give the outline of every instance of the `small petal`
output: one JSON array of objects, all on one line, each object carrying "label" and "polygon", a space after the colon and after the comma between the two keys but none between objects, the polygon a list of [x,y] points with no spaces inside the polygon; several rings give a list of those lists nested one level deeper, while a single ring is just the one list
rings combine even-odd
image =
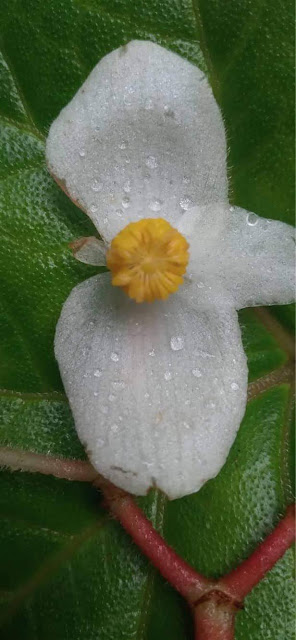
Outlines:
[{"label": "small petal", "polygon": [[74,257],[79,261],[83,263],[95,266],[106,266],[106,246],[103,241],[93,236],[88,237],[83,237],[76,240],[70,244]]},{"label": "small petal", "polygon": [[185,296],[177,294],[165,302],[137,305],[121,292],[110,286],[110,274],[104,274],[87,280],[73,290],[63,308],[56,335],[56,353],[65,387],[74,416],[77,431],[96,469],[115,484],[135,494],[145,494],[151,486],[159,486],[171,499],[195,492],[210,478],[216,475],[224,463],[235,436],[245,409],[247,384],[246,359],[242,347],[236,311],[214,309],[196,312],[188,303]]},{"label": "small petal", "polygon": [[189,241],[191,258],[188,269],[191,276],[197,301],[205,307],[214,304],[232,306],[238,309],[251,306],[291,303],[295,298],[295,233],[293,227],[282,222],[264,219],[246,210],[221,203],[215,203],[202,207],[196,207],[187,212],[177,227]]},{"label": "small petal", "polygon": [[227,193],[225,133],[221,115],[206,78],[198,68],[179,56],[151,42],[134,41],[104,57],[94,69],[81,88],[51,126],[47,142],[47,160],[50,171],[77,204],[90,216],[103,238],[108,241],[130,222],[145,217],[163,217],[173,224],[193,203],[204,204],[226,198]]}]

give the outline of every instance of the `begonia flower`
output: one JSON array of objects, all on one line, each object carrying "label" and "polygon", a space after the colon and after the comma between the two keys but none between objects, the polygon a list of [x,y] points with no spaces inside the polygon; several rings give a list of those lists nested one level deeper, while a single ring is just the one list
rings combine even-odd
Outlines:
[{"label": "begonia flower", "polygon": [[[49,170],[75,203],[91,218],[104,242],[107,264],[112,272],[97,275],[75,287],[64,305],[56,332],[56,355],[78,433],[95,468],[115,484],[135,494],[144,494],[154,485],[173,499],[196,491],[209,479],[217,474],[225,461],[245,411],[247,392],[247,365],[236,311],[244,307],[291,302],[294,297],[293,230],[288,224],[264,219],[227,202],[226,146],[223,120],[205,75],[195,66],[177,55],[151,42],[134,41],[104,57],[51,126],[47,143],[47,158]],[[77,248],[77,257],[91,263],[104,264],[102,241],[91,239]]]}]

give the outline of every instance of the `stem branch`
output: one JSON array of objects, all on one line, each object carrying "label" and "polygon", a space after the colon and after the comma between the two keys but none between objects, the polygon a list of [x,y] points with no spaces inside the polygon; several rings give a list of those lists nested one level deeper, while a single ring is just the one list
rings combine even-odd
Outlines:
[{"label": "stem branch", "polygon": [[291,545],[295,539],[295,509],[293,504],[287,510],[284,517],[272,532],[257,548],[250,557],[219,581],[219,586],[223,588],[236,599],[241,600],[263,579],[266,574],[284,554]]},{"label": "stem branch", "polygon": [[132,538],[136,544],[149,559],[154,566],[159,570],[162,575],[187,601],[191,602],[203,594],[208,587],[212,584],[208,579],[198,573],[188,564],[181,558],[177,554],[165,541],[158,533],[139,507],[136,504],[129,494],[117,488],[109,482],[100,478],[93,483],[102,491],[109,508]]},{"label": "stem branch", "polygon": [[103,494],[108,507],[137,545],[170,584],[186,599],[194,612],[195,640],[233,640],[236,608],[240,606],[243,599],[283,555],[295,539],[295,511],[293,505],[288,508],[285,516],[270,535],[261,543],[251,556],[235,569],[219,580],[210,580],[197,572],[174,551],[157,532],[130,495],[115,486],[98,474],[88,462],[77,460],[60,459],[40,454],[0,447],[0,464],[14,470],[20,470],[43,473],[70,480],[92,482]]}]

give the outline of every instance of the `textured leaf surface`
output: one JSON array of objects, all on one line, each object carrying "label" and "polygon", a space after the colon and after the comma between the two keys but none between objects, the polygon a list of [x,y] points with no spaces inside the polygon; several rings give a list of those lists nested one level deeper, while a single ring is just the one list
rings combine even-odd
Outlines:
[{"label": "textured leaf surface", "polygon": [[[1,387],[8,390],[0,396],[0,445],[80,459],[86,455],[77,439],[53,355],[52,345],[55,325],[63,302],[74,285],[97,271],[73,260],[67,244],[78,236],[94,234],[92,225],[53,183],[44,166],[44,140],[49,125],[103,55],[133,38],[149,38],[174,50],[201,66],[208,74],[225,119],[229,148],[229,171],[232,201],[261,215],[292,221],[293,198],[292,50],[291,26],[293,13],[289,0],[280,12],[275,2],[234,0],[228,2],[208,1],[170,0],[71,0],[44,2],[40,0],[3,0],[0,33],[0,97],[1,149],[0,153],[1,267]],[[4,519],[1,530],[2,600],[6,618],[2,633],[4,638],[74,640],[192,639],[191,619],[181,600],[155,572],[101,506],[98,494],[89,486],[26,473],[12,474],[4,469],[0,494]],[[286,366],[291,350],[289,337],[293,316],[290,307],[274,309],[275,317],[250,310],[241,311],[240,319],[249,365],[250,382],[265,376],[265,392],[251,400],[234,447],[222,472],[196,495],[169,503],[156,491],[140,503],[171,544],[199,570],[216,577],[241,561],[270,529],[291,499],[290,478],[290,384],[274,384],[273,372]],[[292,550],[288,553],[247,599],[245,610],[238,614],[236,633],[237,640],[293,640]]]}]

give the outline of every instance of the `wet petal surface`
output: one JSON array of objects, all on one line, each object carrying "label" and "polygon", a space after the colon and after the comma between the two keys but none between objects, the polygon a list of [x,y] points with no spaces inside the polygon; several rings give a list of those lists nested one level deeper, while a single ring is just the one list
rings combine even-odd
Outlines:
[{"label": "wet petal surface", "polygon": [[179,56],[151,42],[134,41],[109,54],[99,62],[72,100],[63,110],[51,126],[47,142],[47,160],[50,171],[70,196],[91,218],[104,239],[108,241],[128,223],[144,217],[162,217],[173,223],[192,206],[225,199],[227,194],[225,133],[221,115],[205,75],[195,66]]},{"label": "wet petal surface", "polygon": [[98,471],[117,485],[136,494],[145,494],[153,484],[166,492],[170,498],[176,498],[196,491],[210,478],[216,475],[224,463],[235,436],[245,409],[247,382],[246,359],[242,347],[236,311],[211,309],[196,311],[186,301],[187,297],[178,293],[165,302],[138,305],[110,285],[109,273],[88,280],[73,290],[63,308],[56,335],[56,354],[80,439],[85,445],[91,460]]}]

